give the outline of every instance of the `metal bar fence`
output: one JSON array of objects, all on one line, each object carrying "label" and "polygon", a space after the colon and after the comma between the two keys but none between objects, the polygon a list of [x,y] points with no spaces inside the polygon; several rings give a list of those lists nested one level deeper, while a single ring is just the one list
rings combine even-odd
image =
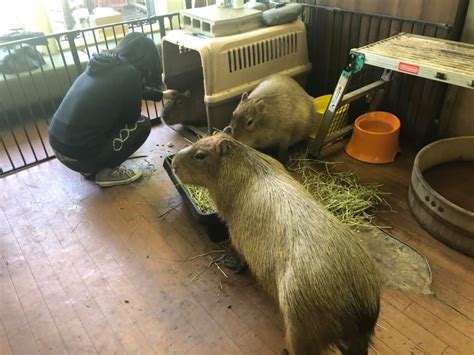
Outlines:
[{"label": "metal bar fence", "polygon": [[[13,61],[13,70],[6,72],[1,69],[0,78],[0,177],[4,176],[53,158],[54,154],[48,143],[47,127],[50,119],[72,83],[82,72],[93,54],[113,47],[129,32],[141,32],[152,38],[158,46],[167,29],[173,29],[179,21],[179,13],[171,13],[142,19],[52,34],[4,43],[0,43],[0,52],[10,55],[20,48],[33,47],[38,58],[36,70],[30,67],[22,68],[20,61]],[[159,118],[157,103],[144,102],[144,109],[152,121]]]}]

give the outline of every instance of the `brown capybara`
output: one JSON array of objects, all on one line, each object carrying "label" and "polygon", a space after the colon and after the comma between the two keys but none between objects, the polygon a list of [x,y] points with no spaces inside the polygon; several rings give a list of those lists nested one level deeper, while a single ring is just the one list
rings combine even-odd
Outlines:
[{"label": "brown capybara", "polygon": [[365,354],[379,314],[380,279],[371,257],[357,241],[350,230],[319,204],[284,168],[278,161],[251,148],[222,133],[202,139],[177,153],[173,160],[174,171],[183,183],[197,185],[207,188],[216,205],[218,211],[229,227],[231,242],[239,254],[243,257],[261,285],[274,297],[283,315],[290,353],[297,355],[315,355],[334,344],[346,350],[346,354]]},{"label": "brown capybara", "polygon": [[240,103],[234,111],[230,124],[224,131],[243,143],[258,149],[278,148],[278,158],[282,163],[288,159],[288,147],[305,140],[316,130],[317,121],[313,98],[291,77],[285,75],[275,74],[265,79],[249,94],[245,92],[242,96]]},{"label": "brown capybara", "polygon": [[197,90],[192,93],[188,90],[181,92],[174,90],[167,90],[167,99],[160,111],[160,116],[164,123],[168,125],[183,124],[207,125],[206,107],[204,103],[204,94],[198,90]]}]

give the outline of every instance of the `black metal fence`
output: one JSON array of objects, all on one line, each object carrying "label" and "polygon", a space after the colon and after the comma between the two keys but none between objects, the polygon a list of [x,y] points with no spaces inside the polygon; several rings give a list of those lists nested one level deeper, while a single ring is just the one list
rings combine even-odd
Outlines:
[{"label": "black metal fence", "polygon": [[[47,141],[47,123],[75,78],[83,71],[92,54],[105,49],[113,48],[125,33],[139,31],[150,35],[157,44],[168,28],[180,28],[179,14],[173,13],[167,15],[103,26],[48,35],[47,36],[0,44],[0,49],[12,53],[14,49],[30,46],[38,49],[42,56],[37,69],[8,74],[2,73],[0,77],[0,177],[20,169],[34,165],[53,157],[53,153]],[[363,13],[313,5],[304,5],[303,19],[307,26],[309,52],[313,70],[308,81],[308,91],[314,96],[331,93],[344,66],[350,50],[402,32],[412,33],[440,38],[451,39],[453,31],[451,25]],[[446,90],[445,84],[407,76],[403,76],[394,82],[384,105],[401,118],[404,138],[420,143],[429,137],[438,117]],[[380,70],[368,67],[352,81],[352,86],[361,86],[380,75]],[[144,109],[150,118],[158,118],[156,103],[145,103]]]},{"label": "black metal fence", "polygon": [[[168,29],[180,28],[178,12],[164,15],[154,16],[149,18],[42,36],[5,43],[0,43],[0,50],[4,57],[0,78],[0,177],[16,171],[39,163],[52,158],[54,154],[48,143],[47,127],[49,120],[74,80],[85,68],[92,55],[100,51],[113,48],[123,36],[130,32],[142,32],[149,36],[158,44]],[[155,102],[143,102],[143,110],[151,119],[158,118],[158,108]]]}]

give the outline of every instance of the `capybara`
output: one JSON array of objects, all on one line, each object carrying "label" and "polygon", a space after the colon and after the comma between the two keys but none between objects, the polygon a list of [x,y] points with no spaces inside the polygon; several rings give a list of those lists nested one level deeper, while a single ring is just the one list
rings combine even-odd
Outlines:
[{"label": "capybara", "polygon": [[170,97],[160,111],[160,116],[164,123],[168,125],[181,124],[207,125],[206,107],[204,103],[204,95],[199,93],[199,90],[192,92],[186,89],[183,93],[176,90],[168,90],[169,96]]},{"label": "capybara", "polygon": [[313,98],[292,78],[284,75],[276,74],[264,79],[249,95],[247,92],[243,93],[240,103],[234,111],[230,124],[224,131],[243,143],[258,149],[278,148],[278,159],[284,163],[288,158],[288,147],[307,139],[316,129],[317,121]]},{"label": "capybara", "polygon": [[208,189],[220,215],[229,227],[231,242],[239,254],[243,257],[261,285],[276,301],[283,315],[290,354],[299,355],[305,354],[314,355],[333,345],[346,349],[346,354],[365,354],[378,317],[381,285],[378,272],[370,256],[354,237],[350,230],[325,209],[292,177],[278,161],[222,133],[202,139],[178,152],[173,159],[173,166],[176,174],[183,183],[198,185]]}]

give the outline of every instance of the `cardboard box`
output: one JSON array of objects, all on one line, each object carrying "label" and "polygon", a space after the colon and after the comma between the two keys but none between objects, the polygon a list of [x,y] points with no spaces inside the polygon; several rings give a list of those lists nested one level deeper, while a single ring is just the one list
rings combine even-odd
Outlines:
[{"label": "cardboard box", "polygon": [[[91,17],[91,21],[93,26],[100,26],[112,24],[122,22],[122,14],[116,11],[111,8],[95,8],[94,13]],[[103,29],[96,30],[96,36],[102,39],[113,40],[114,38],[114,29],[116,37],[121,37],[125,36],[128,32],[128,25],[124,24],[123,26],[121,25],[107,27]]]}]

